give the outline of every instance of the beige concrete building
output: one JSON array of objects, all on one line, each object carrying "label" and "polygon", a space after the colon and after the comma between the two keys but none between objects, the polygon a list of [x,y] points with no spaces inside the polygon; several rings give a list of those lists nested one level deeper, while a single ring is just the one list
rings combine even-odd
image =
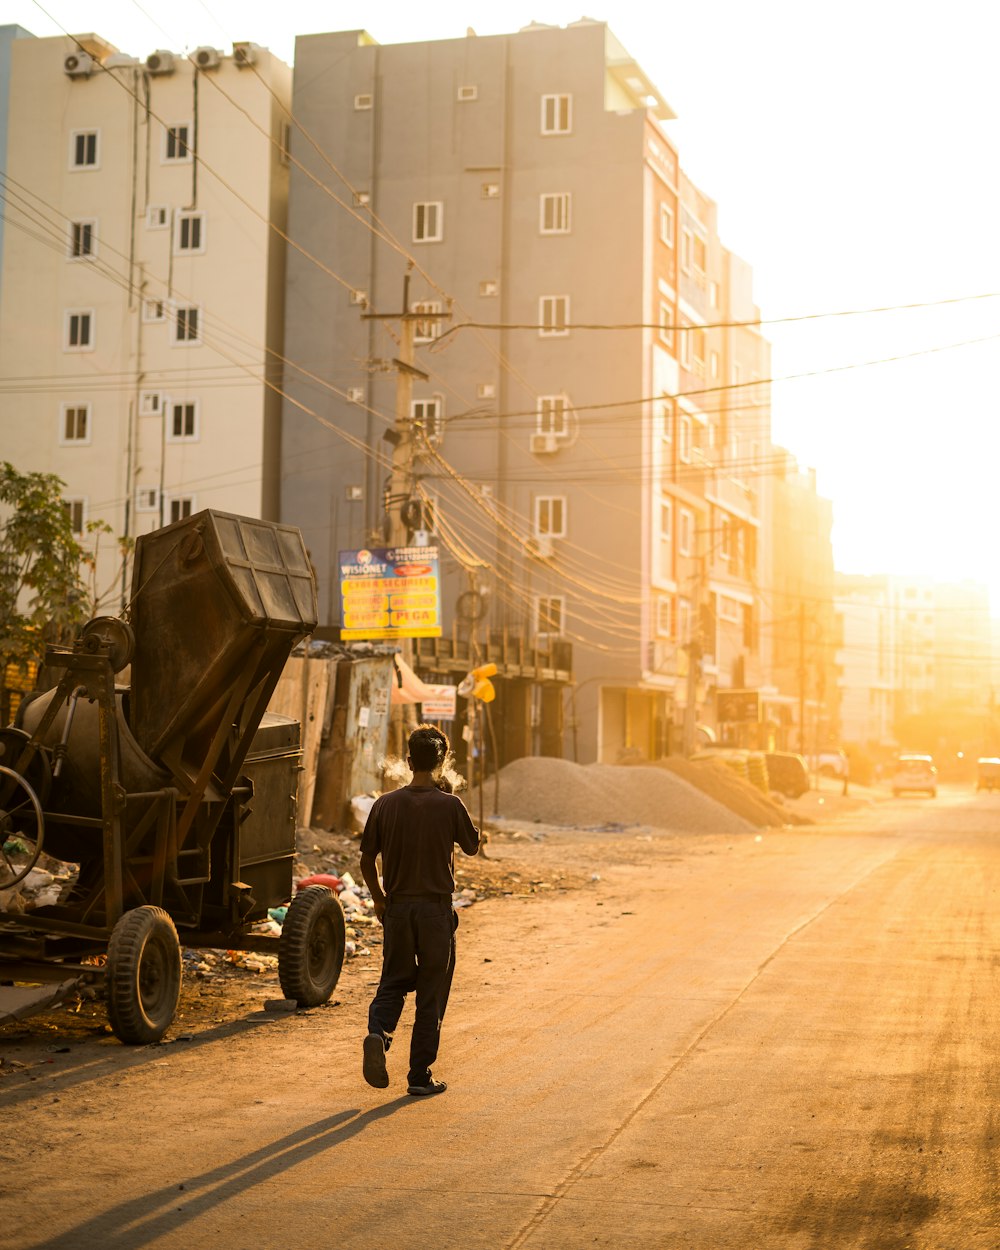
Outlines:
[{"label": "beige concrete building", "polygon": [[[207,506],[250,515],[277,516],[277,463],[287,185],[286,110],[290,97],[290,68],[256,44],[235,45],[232,55],[206,47],[187,57],[160,49],[141,59],[123,54],[95,34],[75,37],[21,38],[11,42],[0,319],[0,442],[3,456],[19,469],[52,472],[62,477],[75,530],[86,535],[88,521],[106,522],[116,536],[132,537]],[[129,583],[113,539],[100,538],[96,584],[106,611],[119,607]]]}]

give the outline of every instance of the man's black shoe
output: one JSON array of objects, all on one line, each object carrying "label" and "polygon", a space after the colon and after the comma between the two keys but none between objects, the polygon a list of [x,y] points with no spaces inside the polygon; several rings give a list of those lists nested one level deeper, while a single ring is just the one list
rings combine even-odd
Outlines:
[{"label": "man's black shoe", "polygon": [[424,1085],[409,1085],[407,1089],[407,1094],[415,1096],[424,1097],[442,1093],[447,1089],[446,1083],[432,1078],[428,1084]]},{"label": "man's black shoe", "polygon": [[376,1033],[371,1033],[366,1036],[363,1045],[363,1077],[370,1086],[381,1089],[385,1088],[390,1084],[386,1066],[385,1045],[383,1037]]}]

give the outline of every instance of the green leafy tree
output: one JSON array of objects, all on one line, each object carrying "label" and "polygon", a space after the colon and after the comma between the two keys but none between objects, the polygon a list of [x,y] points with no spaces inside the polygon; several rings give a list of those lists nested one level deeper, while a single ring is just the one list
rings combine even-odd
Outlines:
[{"label": "green leafy tree", "polygon": [[55,474],[19,473],[10,463],[0,463],[0,661],[4,668],[12,661],[24,671],[32,661],[42,662],[46,645],[68,643],[92,613],[92,598],[84,579],[86,570],[93,576],[94,557],[76,540],[62,495],[65,485]]}]

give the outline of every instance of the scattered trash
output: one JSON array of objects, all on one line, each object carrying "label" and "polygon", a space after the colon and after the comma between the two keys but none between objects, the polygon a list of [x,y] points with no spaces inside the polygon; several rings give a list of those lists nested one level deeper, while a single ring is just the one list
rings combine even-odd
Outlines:
[{"label": "scattered trash", "polygon": [[[340,878],[331,874],[320,873],[305,877],[296,882],[296,890],[300,891],[310,886],[317,885],[325,886],[334,891],[338,891],[345,882],[345,878]],[[350,874],[346,874],[346,878],[350,878]],[[349,882],[353,886],[353,878]]]}]

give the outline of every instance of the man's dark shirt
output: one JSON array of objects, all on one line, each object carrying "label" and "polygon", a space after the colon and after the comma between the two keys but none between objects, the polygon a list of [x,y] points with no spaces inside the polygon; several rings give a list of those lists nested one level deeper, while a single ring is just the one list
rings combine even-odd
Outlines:
[{"label": "man's dark shirt", "polygon": [[360,845],[361,853],[373,856],[381,853],[383,888],[390,901],[394,895],[452,894],[454,890],[454,844],[458,844],[467,855],[475,855],[479,847],[479,834],[460,798],[432,786],[408,786],[379,796],[369,814]]}]

